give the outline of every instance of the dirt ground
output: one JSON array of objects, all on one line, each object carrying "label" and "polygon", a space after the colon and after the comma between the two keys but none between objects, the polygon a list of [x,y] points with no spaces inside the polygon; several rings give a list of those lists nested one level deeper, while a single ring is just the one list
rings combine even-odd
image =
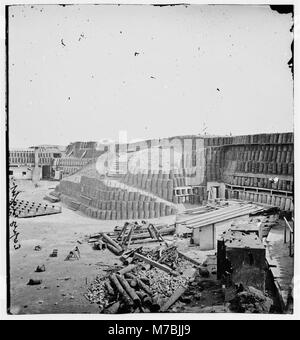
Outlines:
[{"label": "dirt ground", "polygon": [[[85,299],[84,294],[95,277],[109,266],[120,265],[119,261],[109,250],[101,251],[94,250],[84,239],[91,234],[103,231],[112,231],[116,225],[124,223],[117,221],[103,221],[89,218],[77,212],[70,210],[63,206],[60,214],[50,215],[31,218],[16,219],[17,223],[21,248],[15,251],[11,245],[10,254],[10,312],[14,314],[98,313],[98,308],[96,304],[92,304]],[[43,200],[44,195],[50,192],[59,183],[55,182],[41,181],[38,188],[35,188],[31,181],[17,181],[18,187],[21,192],[18,198],[49,204],[53,204]],[[76,245],[79,246],[81,256],[80,260],[64,261],[67,255]],[[42,279],[42,284],[33,286],[27,285],[29,279]],[[35,272],[36,266],[45,264],[46,271],[39,273]],[[173,217],[159,218],[159,223],[166,222],[172,222]],[[58,257],[48,257],[54,248],[58,249]],[[42,249],[38,251],[33,250],[36,245],[40,245]]]}]

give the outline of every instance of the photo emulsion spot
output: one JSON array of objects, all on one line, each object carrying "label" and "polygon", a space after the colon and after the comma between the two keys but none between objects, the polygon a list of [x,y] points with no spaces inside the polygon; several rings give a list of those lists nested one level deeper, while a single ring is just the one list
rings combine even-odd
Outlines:
[{"label": "photo emulsion spot", "polygon": [[[250,314],[294,314],[294,308],[294,82],[293,49],[294,5],[206,5],[202,4],[154,5],[79,4],[67,5],[6,5],[7,139],[7,315],[61,314],[140,314],[163,313],[161,321],[174,313],[197,313]],[[143,328],[115,325],[108,334],[128,334],[142,338]],[[184,333],[188,329],[183,326],[176,331]],[[154,331],[159,335],[164,329],[157,327]]]}]

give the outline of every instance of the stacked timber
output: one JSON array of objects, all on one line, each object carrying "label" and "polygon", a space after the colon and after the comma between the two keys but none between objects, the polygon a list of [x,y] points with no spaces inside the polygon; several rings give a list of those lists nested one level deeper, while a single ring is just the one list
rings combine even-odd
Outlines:
[{"label": "stacked timber", "polygon": [[262,211],[265,209],[253,204],[242,204],[226,208],[222,208],[214,211],[207,212],[205,213],[201,212],[197,215],[196,213],[191,216],[185,217],[181,217],[178,223],[183,224],[190,228],[197,228],[199,227],[217,223],[236,218],[241,216],[248,215],[253,213],[257,213],[258,211]]}]

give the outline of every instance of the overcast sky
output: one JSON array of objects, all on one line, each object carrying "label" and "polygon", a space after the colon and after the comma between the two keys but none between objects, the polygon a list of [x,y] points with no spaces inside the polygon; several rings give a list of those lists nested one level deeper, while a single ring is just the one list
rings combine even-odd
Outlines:
[{"label": "overcast sky", "polygon": [[291,57],[292,34],[289,30],[293,21],[290,14],[282,15],[265,6],[177,6],[173,7],[88,5],[70,6],[26,6],[10,6],[9,15],[9,129],[10,147],[24,147],[40,144],[58,144],[65,145],[75,141],[98,141],[104,138],[117,139],[119,131],[127,131],[128,139],[162,137],[185,134],[197,134],[203,131],[204,123],[209,134],[244,134],[291,131],[293,127],[293,85],[291,73],[287,63]]}]

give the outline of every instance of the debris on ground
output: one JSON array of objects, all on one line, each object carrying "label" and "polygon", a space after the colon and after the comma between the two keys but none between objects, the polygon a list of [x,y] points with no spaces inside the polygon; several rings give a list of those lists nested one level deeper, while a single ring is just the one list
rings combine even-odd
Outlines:
[{"label": "debris on ground", "polygon": [[67,281],[71,279],[71,277],[65,277],[63,278],[57,278],[57,280],[62,280]]},{"label": "debris on ground", "polygon": [[40,285],[42,282],[42,280],[34,279],[29,279],[28,283],[26,284],[29,285]]},{"label": "debris on ground", "polygon": [[79,260],[80,258],[80,251],[77,245],[73,250],[71,250],[65,259],[65,261],[69,261],[70,260],[75,259]]},{"label": "debris on ground", "polygon": [[[191,278],[195,274],[196,270],[190,262],[178,255],[176,246],[172,245],[170,246],[164,245],[150,250],[140,247],[135,249],[124,251],[122,256],[118,259],[123,263],[123,267],[111,269],[107,275],[98,276],[89,288],[85,296],[91,303],[97,303],[102,313],[158,312],[161,311],[167,311],[185,291]],[[103,237],[111,243],[111,238]],[[113,242],[110,245],[117,247]]]},{"label": "debris on ground", "polygon": [[27,218],[46,215],[61,213],[61,207],[56,206],[52,205],[44,204],[40,202],[30,201],[20,200],[16,200],[15,203],[15,211],[16,217],[21,218]]},{"label": "debris on ground", "polygon": [[261,291],[255,288],[250,286],[245,290],[237,294],[233,300],[231,300],[230,307],[231,310],[238,313],[269,313],[273,303],[272,299],[267,296]]},{"label": "debris on ground", "polygon": [[52,253],[48,256],[53,257],[57,257],[58,255],[58,250],[57,249],[53,249]]},{"label": "debris on ground", "polygon": [[[102,274],[96,277],[95,281],[91,284],[85,296],[91,303],[98,303],[101,313],[128,313],[169,312],[199,312],[203,313],[226,312],[238,312],[261,313],[269,312],[273,304],[273,300],[255,288],[251,287],[245,288],[230,281],[224,282],[217,278],[217,255],[215,251],[200,255],[195,251],[182,251],[189,247],[189,240],[174,238],[167,241],[162,237],[162,229],[146,223],[132,223],[126,222],[123,227],[116,227],[113,233],[100,233],[89,236],[88,242],[92,244],[94,249],[106,251],[108,248],[122,264],[113,266],[99,261],[99,265],[109,269],[102,269]],[[254,224],[262,222],[269,223],[272,219],[264,220],[259,216],[254,216],[250,222]],[[133,240],[143,239],[147,239],[147,244],[134,244]],[[241,223],[233,227],[245,228]],[[152,244],[148,241],[156,241],[158,245]],[[184,247],[179,246],[184,243]]]},{"label": "debris on ground", "polygon": [[115,255],[120,256],[125,251],[135,244],[143,242],[164,242],[163,235],[167,235],[174,234],[175,230],[175,226],[161,225],[156,225],[142,221],[141,223],[135,222],[125,222],[123,227],[121,228],[117,226],[112,233],[100,233],[93,235],[89,238],[89,243],[94,243],[93,249],[100,250],[106,249],[102,245],[103,242],[109,250]]},{"label": "debris on ground", "polygon": [[39,266],[41,265],[37,266],[36,270],[34,271],[37,272],[45,272],[46,270],[45,265],[43,265]]}]

